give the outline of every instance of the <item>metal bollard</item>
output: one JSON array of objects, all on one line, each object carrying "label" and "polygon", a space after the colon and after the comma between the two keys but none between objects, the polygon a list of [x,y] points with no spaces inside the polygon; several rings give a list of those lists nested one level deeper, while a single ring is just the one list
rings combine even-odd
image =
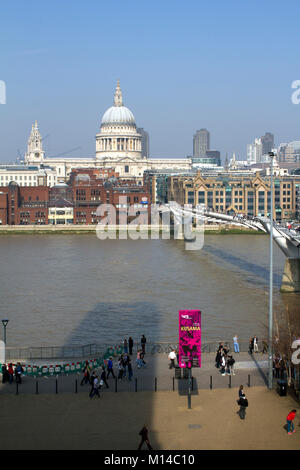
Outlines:
[{"label": "metal bollard", "polygon": [[228,385],[230,389],[231,387],[231,378],[232,378],[230,374],[229,379],[229,384]]},{"label": "metal bollard", "polygon": [[76,378],[75,385],[75,393],[78,393],[78,381]]},{"label": "metal bollard", "polygon": [[248,387],[250,387],[250,373],[248,376]]},{"label": "metal bollard", "polygon": [[115,392],[117,392],[117,376],[115,379]]},{"label": "metal bollard", "polygon": [[175,391],[175,379],[173,376],[173,391]]},{"label": "metal bollard", "polygon": [[56,395],[58,392],[58,382],[56,378]]},{"label": "metal bollard", "polygon": [[212,376],[210,376],[210,388],[212,391]]},{"label": "metal bollard", "polygon": [[16,386],[16,395],[20,394],[19,393],[18,386],[19,385],[17,381]]},{"label": "metal bollard", "polygon": [[36,380],[36,394],[38,394],[39,393],[38,388],[38,380]]},{"label": "metal bollard", "polygon": [[157,390],[157,377],[155,377],[155,393]]},{"label": "metal bollard", "polygon": [[191,378],[192,384],[191,390],[193,391],[194,389],[194,377]]},{"label": "metal bollard", "polygon": [[137,378],[135,378],[135,392],[137,392]]}]

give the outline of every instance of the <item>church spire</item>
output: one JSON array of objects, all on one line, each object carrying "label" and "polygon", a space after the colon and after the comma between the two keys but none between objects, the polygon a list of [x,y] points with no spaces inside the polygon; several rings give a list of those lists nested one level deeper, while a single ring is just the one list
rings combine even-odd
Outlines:
[{"label": "church spire", "polygon": [[114,106],[119,107],[123,106],[122,92],[121,91],[119,81],[118,79],[114,100]]}]

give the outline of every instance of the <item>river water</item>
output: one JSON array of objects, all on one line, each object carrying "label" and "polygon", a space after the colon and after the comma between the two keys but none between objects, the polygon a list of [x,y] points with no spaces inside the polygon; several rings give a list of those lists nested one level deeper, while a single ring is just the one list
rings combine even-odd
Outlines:
[{"label": "river water", "polygon": [[[95,235],[4,235],[0,237],[0,286],[1,316],[10,319],[7,329],[7,346],[57,346],[62,345],[117,342],[130,335],[138,341],[143,333],[151,341],[175,341],[178,336],[178,309],[202,309],[202,332],[205,339],[231,339],[236,332],[240,338],[248,339],[255,334],[259,337],[266,335],[264,325],[267,321],[268,303],[268,272],[269,238],[263,235],[206,235],[203,249],[199,251],[186,251],[184,241],[174,240],[99,240]],[[274,291],[275,303],[292,299],[300,300],[298,295],[283,296],[278,292],[284,265],[284,255],[274,246]]]}]

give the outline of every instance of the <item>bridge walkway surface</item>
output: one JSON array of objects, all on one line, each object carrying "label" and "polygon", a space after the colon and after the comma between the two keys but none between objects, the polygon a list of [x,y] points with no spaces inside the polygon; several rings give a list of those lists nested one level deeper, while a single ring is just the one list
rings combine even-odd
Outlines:
[{"label": "bridge walkway surface", "polygon": [[[229,375],[222,376],[219,370],[215,366],[215,353],[203,353],[201,368],[192,368],[193,384],[193,393],[197,394],[200,389],[231,388],[242,386],[265,386],[267,382],[267,370],[268,364],[267,355],[254,352],[252,356],[247,353],[233,354],[236,361],[235,366],[235,375],[230,377]],[[111,375],[108,379],[108,390],[104,385],[102,389],[103,393],[151,391],[177,391],[181,394],[186,394],[188,390],[188,380],[184,378],[179,379],[175,378],[175,370],[169,368],[168,354],[162,353],[148,354],[146,349],[145,363],[146,367],[138,369],[136,363],[134,354],[132,357],[133,377],[130,382],[127,376],[120,380],[114,380]],[[11,384],[0,384],[0,394],[26,394],[89,393],[90,385],[80,385],[83,377],[83,373],[72,373],[68,375],[41,377],[36,378],[28,376],[22,377],[22,384],[17,387],[15,381]],[[117,358],[114,358],[114,371],[116,378],[118,373],[117,364]],[[39,365],[45,365],[46,361],[34,361]],[[102,369],[94,369],[100,377]],[[59,364],[60,360],[54,363]],[[183,368],[180,373],[183,375]]]}]

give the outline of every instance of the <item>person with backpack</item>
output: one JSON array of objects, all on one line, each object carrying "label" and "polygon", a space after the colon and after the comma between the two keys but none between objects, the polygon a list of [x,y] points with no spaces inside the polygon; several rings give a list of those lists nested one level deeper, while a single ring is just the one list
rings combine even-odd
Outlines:
[{"label": "person with backpack", "polygon": [[239,415],[241,419],[245,419],[246,413],[246,409],[248,406],[248,401],[246,397],[243,389],[243,385],[241,385],[239,389],[239,398],[238,403],[240,407],[240,409],[238,412]]}]

